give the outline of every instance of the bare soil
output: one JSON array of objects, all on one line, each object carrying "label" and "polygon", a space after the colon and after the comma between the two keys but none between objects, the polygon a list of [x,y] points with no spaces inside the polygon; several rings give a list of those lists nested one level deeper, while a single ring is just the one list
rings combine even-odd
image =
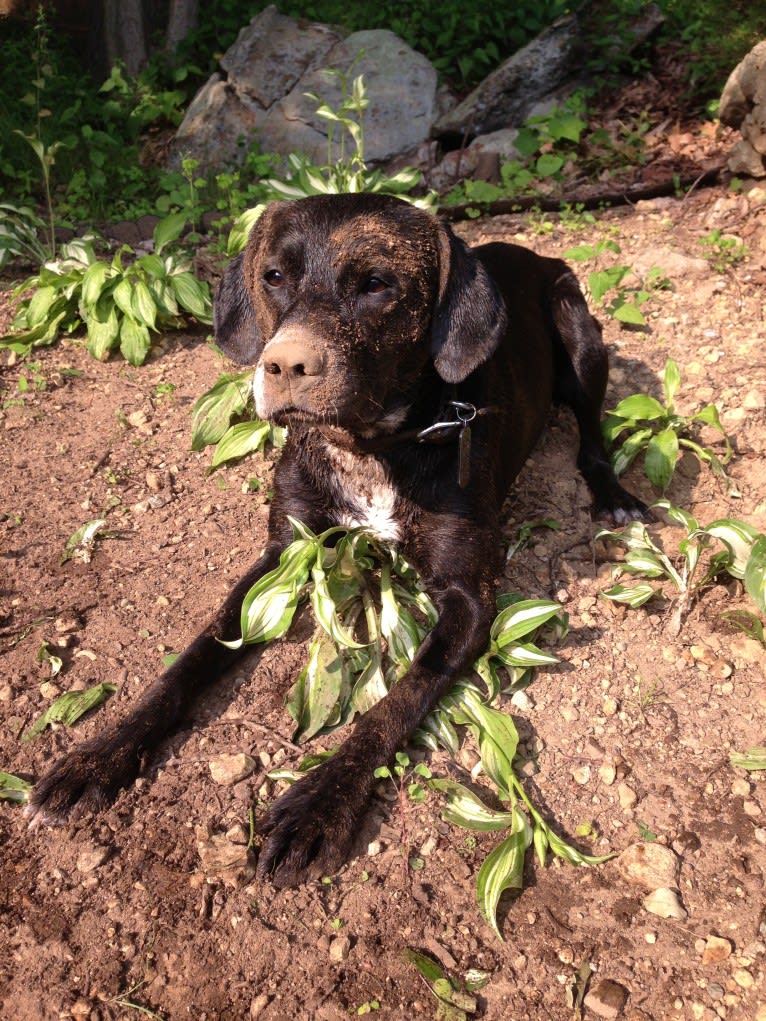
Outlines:
[{"label": "bare soil", "polygon": [[[595,542],[587,490],[574,468],[576,441],[569,413],[553,412],[548,430],[509,498],[505,530],[510,541],[524,520],[556,518],[562,530],[534,532],[532,545],[508,561],[501,587],[564,600],[572,624],[558,666],[538,672],[522,708],[505,703],[523,735],[522,766],[530,794],[559,831],[588,851],[603,853],[655,838],[677,855],[685,919],[663,919],[642,906],[648,890],[629,879],[616,861],[594,868],[528,863],[525,889],[501,901],[501,944],[477,913],[475,874],[497,837],[452,828],[440,819],[438,796],[402,806],[383,786],[360,837],[360,854],[329,881],[281,893],[253,878],[247,816],[278,793],[266,769],[299,760],[283,699],[304,659],[306,629],[257,653],[198,704],[192,719],[146,763],[143,777],[102,814],[61,828],[28,832],[20,807],[0,802],[0,1016],[17,1020],[158,1018],[221,1021],[346,1018],[369,1011],[383,1019],[445,1017],[418,971],[402,957],[408,946],[430,953],[457,980],[473,967],[491,975],[478,997],[478,1018],[559,1021],[574,1017],[568,993],[582,961],[592,967],[585,1018],[764,1020],[766,795],[763,775],[732,770],[727,754],[765,742],[766,720],[765,650],[722,620],[725,609],[750,606],[736,583],[707,589],[676,638],[668,632],[668,602],[631,612],[598,597],[611,578],[606,548]],[[0,768],[35,779],[56,756],[128,710],[167,656],[190,640],[264,541],[271,463],[266,457],[208,476],[209,454],[189,451],[190,408],[223,367],[202,334],[165,336],[144,368],[92,361],[77,338],[35,354],[36,370],[3,353],[1,383]],[[674,287],[651,298],[648,331],[632,331],[604,321],[612,368],[608,405],[635,391],[661,394],[660,373],[669,354],[683,367],[679,408],[687,413],[715,400],[734,446],[732,495],[691,458],[683,458],[669,495],[705,523],[732,514],[766,530],[766,369],[763,285],[766,280],[766,208],[763,192],[737,196],[718,189],[603,213],[594,225],[507,216],[459,227],[469,240],[513,239],[552,256],[577,243],[614,238],[633,267],[661,266]],[[116,683],[116,695],[70,730],[58,727],[25,744],[20,736],[60,691],[104,681]],[[750,248],[749,260],[720,273],[703,260],[699,240],[715,228],[741,238]],[[114,535],[97,542],[91,562],[59,562],[66,540],[80,525],[104,514]],[[254,773],[230,786],[211,778],[210,760],[241,751],[257,759]],[[446,755],[428,756],[433,773],[465,779],[477,758],[468,746],[453,764]],[[64,659],[64,672],[54,680],[36,655],[43,640]],[[650,502],[656,495],[637,466],[626,483]],[[241,864],[227,870],[210,858],[215,847],[233,852]],[[727,941],[721,953],[702,955],[711,934]],[[658,523],[652,530],[672,545],[678,530]],[[604,997],[603,979],[618,984],[616,1004]],[[340,739],[333,734],[309,745],[313,751]],[[583,823],[593,824],[590,838],[574,835]]]}]

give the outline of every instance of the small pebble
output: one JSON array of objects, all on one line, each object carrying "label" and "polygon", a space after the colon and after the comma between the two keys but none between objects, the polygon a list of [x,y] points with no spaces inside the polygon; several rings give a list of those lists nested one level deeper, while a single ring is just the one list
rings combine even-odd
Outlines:
[{"label": "small pebble", "polygon": [[76,862],[76,867],[79,872],[87,874],[94,871],[106,862],[111,853],[111,847],[106,846],[95,845],[79,853]]},{"label": "small pebble", "polygon": [[339,936],[331,941],[329,949],[329,955],[331,960],[337,963],[345,961],[349,955],[351,947],[351,942],[348,936]]},{"label": "small pebble", "polygon": [[535,706],[534,700],[523,690],[514,692],[514,693],[511,697],[510,702],[513,707],[523,712],[531,711]]},{"label": "small pebble", "polygon": [[584,1003],[587,1008],[600,1018],[611,1019],[617,1018],[623,1010],[628,998],[628,990],[614,981],[604,979],[595,983],[585,997]]},{"label": "small pebble", "polygon": [[727,940],[711,934],[708,938],[704,946],[702,953],[702,962],[703,966],[708,966],[717,964],[727,959],[730,955],[732,950],[731,943]]},{"label": "small pebble", "polygon": [[236,753],[232,754],[223,754],[210,760],[209,767],[211,775],[216,782],[223,785],[229,785],[239,782],[251,774],[255,768],[256,762],[252,757],[243,753]]},{"label": "small pebble", "polygon": [[689,916],[680,901],[678,894],[675,890],[665,887],[654,891],[644,898],[643,907],[649,912],[663,918],[669,918],[679,921],[683,921]]},{"label": "small pebble", "polygon": [[732,977],[735,983],[744,989],[750,989],[754,983],[753,975],[748,971],[744,969],[737,969],[732,973]]},{"label": "small pebble", "polygon": [[636,792],[626,784],[624,782],[619,784],[617,789],[619,802],[622,809],[632,809],[636,804],[638,800]]},{"label": "small pebble", "polygon": [[606,763],[599,767],[598,773],[600,779],[605,785],[610,786],[614,783],[616,776],[616,771],[615,766],[609,763]]},{"label": "small pebble", "polygon": [[583,765],[572,770],[572,774],[574,781],[580,785],[585,785],[590,781],[591,773],[590,765]]}]

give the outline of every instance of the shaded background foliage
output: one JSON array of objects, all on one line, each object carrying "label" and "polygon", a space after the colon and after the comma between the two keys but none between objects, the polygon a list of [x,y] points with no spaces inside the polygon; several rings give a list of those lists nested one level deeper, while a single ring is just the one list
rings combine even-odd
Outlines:
[{"label": "shaded background foliage", "polygon": [[[265,0],[216,0],[200,5],[194,0],[67,0],[39,5],[31,0],[0,0],[0,35],[5,73],[0,77],[0,200],[41,200],[39,165],[27,142],[15,131],[36,135],[46,147],[60,142],[55,159],[56,194],[62,216],[78,220],[137,215],[155,210],[150,195],[184,188],[183,177],[163,172],[160,139],[179,123],[187,103],[245,24],[266,6]],[[582,6],[560,0],[524,0],[494,7],[480,0],[280,0],[277,6],[284,14],[338,24],[348,31],[388,27],[433,61],[445,83],[463,94],[501,62],[565,12],[587,8],[591,46],[585,62],[598,81],[624,71],[637,76],[652,69],[651,50],[635,53],[625,63],[617,46],[625,19],[641,8],[640,0],[594,0]],[[717,97],[730,70],[755,42],[766,36],[766,9],[750,0],[658,0],[667,20],[657,44],[674,49],[674,58],[686,67],[688,110],[697,112]]]}]

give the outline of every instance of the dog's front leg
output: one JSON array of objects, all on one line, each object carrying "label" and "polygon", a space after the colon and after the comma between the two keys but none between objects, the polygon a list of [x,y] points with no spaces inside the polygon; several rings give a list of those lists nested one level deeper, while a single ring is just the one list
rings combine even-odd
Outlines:
[{"label": "dog's front leg", "polygon": [[269,539],[264,553],[233,589],[217,614],[165,673],[149,687],[126,718],[75,748],[55,763],[36,785],[28,807],[33,824],[62,821],[68,816],[102,808],[138,775],[143,757],[154,751],[161,740],[174,730],[200,692],[212,684],[227,670],[234,666],[245,650],[230,650],[219,641],[239,638],[242,601],[250,588],[262,577],[278,565],[281,553],[292,539],[292,529],[287,518],[288,513],[318,530],[328,526],[324,514],[317,510],[317,498],[310,483],[297,468],[287,446],[274,476],[274,493],[269,520]]},{"label": "dog's front leg", "polygon": [[249,588],[263,575],[277,566],[284,542],[273,542],[231,592],[216,617],[166,671],[147,689],[126,719],[76,747],[52,766],[36,785],[30,801],[29,812],[32,824],[61,822],[71,814],[77,815],[104,807],[120,789],[133,781],[140,770],[142,756],[153,749],[182,719],[196,695],[237,662],[243,650],[229,650],[217,638],[232,639],[238,637],[242,601]]},{"label": "dog's front leg", "polygon": [[492,583],[473,586],[454,581],[439,592],[431,592],[439,612],[439,621],[427,637],[409,670],[384,699],[360,718],[351,737],[343,743],[335,755],[298,782],[272,806],[260,829],[267,837],[259,859],[259,874],[270,876],[278,887],[291,886],[322,875],[334,873],[349,857],[375,782],[374,770],[389,761],[440,698],[465,674],[485,647],[493,614]]}]

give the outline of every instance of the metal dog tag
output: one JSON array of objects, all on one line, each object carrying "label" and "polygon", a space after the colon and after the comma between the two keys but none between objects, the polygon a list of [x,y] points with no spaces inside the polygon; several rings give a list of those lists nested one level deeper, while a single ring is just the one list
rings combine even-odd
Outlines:
[{"label": "metal dog tag", "polygon": [[466,488],[470,478],[471,460],[471,427],[466,423],[460,431],[458,442],[459,446],[458,459],[458,483],[461,488]]}]

